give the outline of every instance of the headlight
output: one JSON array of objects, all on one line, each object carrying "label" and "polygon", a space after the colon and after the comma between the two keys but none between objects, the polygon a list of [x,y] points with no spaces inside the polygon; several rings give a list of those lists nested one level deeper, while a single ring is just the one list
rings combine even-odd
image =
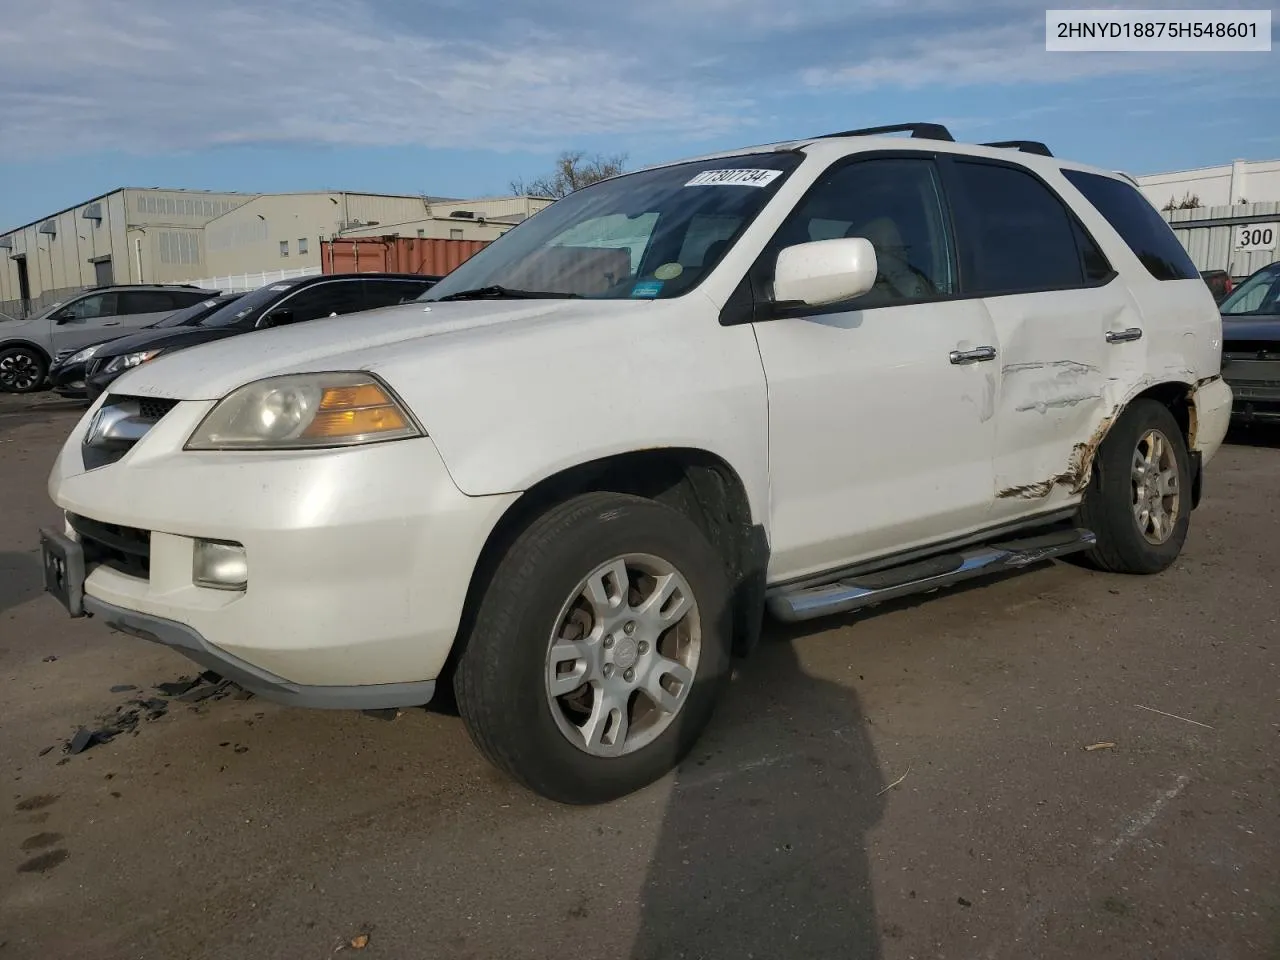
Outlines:
[{"label": "headlight", "polygon": [[93,357],[103,344],[95,344],[79,351],[60,361],[62,365],[67,366],[86,362]]},{"label": "headlight", "polygon": [[104,369],[103,373],[112,373],[133,368],[149,361],[164,351],[160,349],[136,352],[118,356],[108,361]]},{"label": "headlight", "polygon": [[185,444],[187,450],[278,449],[343,446],[422,436],[409,413],[373,375],[362,372],[334,372],[278,376],[248,384],[227,395],[209,412]]}]

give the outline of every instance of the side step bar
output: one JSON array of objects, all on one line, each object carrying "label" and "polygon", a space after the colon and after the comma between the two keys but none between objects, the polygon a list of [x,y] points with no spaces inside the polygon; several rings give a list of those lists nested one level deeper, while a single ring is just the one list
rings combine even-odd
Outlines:
[{"label": "side step bar", "polygon": [[1096,536],[1089,530],[1077,528],[999,543],[988,544],[866,574],[846,576],[833,582],[788,591],[784,588],[770,595],[767,607],[773,616],[785,622],[795,622],[855,610],[905,596],[931,591],[973,578],[1021,569],[1044,560],[1088,549],[1096,543]]}]

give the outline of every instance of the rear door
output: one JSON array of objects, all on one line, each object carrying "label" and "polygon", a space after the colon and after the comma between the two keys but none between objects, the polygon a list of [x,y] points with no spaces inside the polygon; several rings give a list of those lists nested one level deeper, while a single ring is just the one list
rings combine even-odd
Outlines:
[{"label": "rear door", "polygon": [[1107,332],[1141,326],[1136,304],[1095,241],[1056,191],[1024,165],[958,156],[945,166],[956,215],[966,294],[982,297],[995,326],[999,356],[996,387],[993,521],[1011,520],[1053,510],[1073,502],[1087,481],[1092,445],[1110,410],[1110,385],[1117,357]]},{"label": "rear door", "polygon": [[159,290],[126,290],[119,294],[119,315],[117,319],[125,326],[135,329],[147,326],[160,320],[184,306],[171,292]]}]

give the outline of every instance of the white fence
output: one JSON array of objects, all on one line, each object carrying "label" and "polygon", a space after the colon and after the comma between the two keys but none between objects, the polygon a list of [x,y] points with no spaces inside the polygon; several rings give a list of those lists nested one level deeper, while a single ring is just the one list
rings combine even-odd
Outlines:
[{"label": "white fence", "polygon": [[253,273],[187,280],[179,282],[206,289],[227,292],[247,292],[274,282],[308,276],[320,275],[321,267],[305,267]]}]

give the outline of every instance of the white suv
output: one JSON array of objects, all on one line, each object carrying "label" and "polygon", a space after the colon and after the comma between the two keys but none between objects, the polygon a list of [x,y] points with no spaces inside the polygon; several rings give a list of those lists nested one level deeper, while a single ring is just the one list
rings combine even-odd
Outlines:
[{"label": "white suv", "polygon": [[172,647],[261,695],[305,706],[368,708],[423,704],[448,683],[474,740],[494,763],[543,795],[569,802],[602,802],[658,778],[686,753],[708,721],[734,655],[752,647],[765,610],[787,621],[840,612],[1075,551],[1105,570],[1154,574],[1179,556],[1206,463],[1227,429],[1232,395],[1220,377],[1221,323],[1212,296],[1166,224],[1125,176],[1053,159],[1041,144],[959,145],[938,125],[905,125],[764,146],[629,173],[573,193],[507,233],[410,305],[259,333],[166,356],[122,376],[77,425],[53,467],[49,493],[66,514],[65,530],[44,531],[47,585],[73,613]]}]

